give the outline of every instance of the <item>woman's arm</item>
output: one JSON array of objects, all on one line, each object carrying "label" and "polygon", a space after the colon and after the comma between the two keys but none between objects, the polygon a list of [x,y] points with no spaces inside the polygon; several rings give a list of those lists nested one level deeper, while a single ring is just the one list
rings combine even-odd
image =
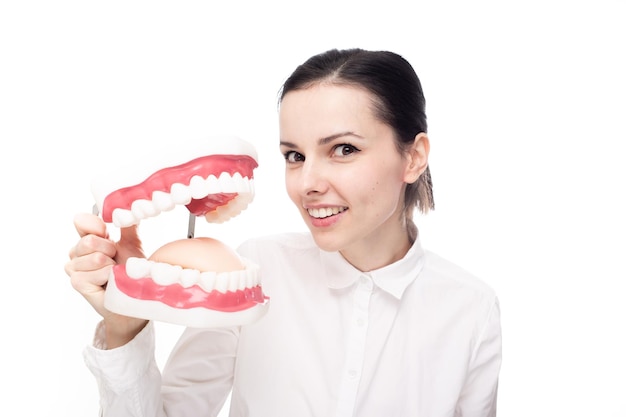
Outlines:
[{"label": "woman's arm", "polygon": [[238,329],[186,329],[171,353],[162,376],[155,360],[155,343],[154,326],[151,321],[135,338],[125,345],[116,349],[106,350],[99,349],[98,345],[103,342],[103,323],[99,325],[93,346],[86,348],[84,354],[86,364],[96,378],[100,394],[100,405],[103,417],[157,417],[191,415],[204,417],[217,416],[224,404],[233,384],[233,376],[238,337]]},{"label": "woman's arm", "polygon": [[496,417],[498,380],[502,357],[502,347],[499,303],[496,297],[487,318],[487,320],[475,347],[471,360],[467,378],[456,408],[455,416],[464,417]]}]

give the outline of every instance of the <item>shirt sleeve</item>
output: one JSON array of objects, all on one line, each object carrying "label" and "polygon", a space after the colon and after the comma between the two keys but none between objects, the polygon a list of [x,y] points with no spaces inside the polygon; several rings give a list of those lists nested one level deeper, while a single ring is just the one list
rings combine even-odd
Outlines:
[{"label": "shirt sleeve", "polygon": [[101,416],[106,417],[150,417],[164,416],[160,394],[161,376],[155,359],[154,326],[150,321],[135,338],[125,345],[114,349],[106,350],[104,342],[104,323],[100,322],[96,329],[93,346],[87,346],[83,353],[86,365],[96,379],[100,396]]},{"label": "shirt sleeve", "polygon": [[232,386],[235,359],[239,329],[186,329],[172,351],[164,368],[162,377],[155,359],[155,343],[154,326],[151,321],[133,340],[121,347],[109,350],[103,350],[104,323],[100,323],[97,328],[93,346],[87,346],[84,351],[84,358],[87,366],[96,379],[100,395],[101,417],[158,417],[186,415],[195,415],[204,417],[217,416],[225,401]]},{"label": "shirt sleeve", "polygon": [[172,351],[170,356],[164,368],[162,393],[166,414],[174,416],[185,415],[207,417],[217,416],[222,408],[233,386],[234,373],[239,335],[239,327],[215,329],[199,329],[187,328]]},{"label": "shirt sleeve", "polygon": [[502,344],[499,301],[496,297],[487,316],[486,322],[483,327],[473,352],[465,384],[456,407],[455,417],[496,417],[498,380],[502,358]]}]

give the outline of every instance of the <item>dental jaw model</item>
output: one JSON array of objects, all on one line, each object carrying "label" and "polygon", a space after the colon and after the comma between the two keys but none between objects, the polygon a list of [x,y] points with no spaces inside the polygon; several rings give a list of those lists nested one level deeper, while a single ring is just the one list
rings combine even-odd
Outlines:
[{"label": "dental jaw model", "polygon": [[222,223],[236,216],[247,207],[254,197],[253,171],[258,166],[256,150],[251,144],[235,137],[221,137],[206,139],[186,147],[182,145],[167,153],[167,164],[140,160],[148,165],[144,169],[133,168],[132,172],[121,172],[119,176],[109,175],[92,181],[92,193],[96,202],[94,210],[101,214],[104,221],[121,228],[139,224],[144,220],[183,204],[189,211],[188,238],[169,242],[157,249],[148,259],[130,257],[124,265],[114,265],[106,288],[105,307],[111,311],[123,315],[199,328],[226,327],[249,324],[259,319],[267,310],[269,302],[262,290],[258,265],[242,257],[218,240],[207,237],[194,237],[195,218],[203,216],[209,223]]}]

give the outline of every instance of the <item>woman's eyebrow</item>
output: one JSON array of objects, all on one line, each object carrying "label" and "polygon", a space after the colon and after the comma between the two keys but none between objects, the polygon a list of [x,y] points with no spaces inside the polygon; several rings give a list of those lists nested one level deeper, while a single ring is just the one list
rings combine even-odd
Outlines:
[{"label": "woman's eyebrow", "polygon": [[347,132],[342,132],[326,137],[322,138],[318,140],[318,145],[324,145],[329,143],[335,140],[336,139],[346,136],[351,136],[362,139],[362,136],[358,135],[355,133],[351,131],[345,131]]},{"label": "woman's eyebrow", "polygon": [[[320,146],[325,145],[339,138],[347,136],[351,136],[357,138],[362,139],[363,137],[351,131],[345,131],[347,132],[342,132],[325,137],[318,140],[318,145]],[[297,144],[287,141],[280,141],[279,145],[290,148],[298,148]]]}]

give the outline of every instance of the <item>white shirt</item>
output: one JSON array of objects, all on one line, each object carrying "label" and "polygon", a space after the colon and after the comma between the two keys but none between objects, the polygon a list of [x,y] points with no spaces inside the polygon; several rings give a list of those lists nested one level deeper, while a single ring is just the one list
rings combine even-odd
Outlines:
[{"label": "white shirt", "polygon": [[154,330],[149,324],[133,341],[118,349],[102,350],[102,328],[97,331],[94,346],[85,348],[85,360],[98,382],[104,416],[216,416],[232,387],[230,416],[234,417],[373,416],[478,417],[495,416],[498,379],[501,361],[501,332],[498,300],[492,289],[471,274],[432,253],[423,251],[418,240],[401,260],[378,270],[363,273],[351,266],[340,254],[321,251],[308,234],[288,234],[251,240],[240,246],[239,253],[260,264],[264,292],[271,298],[269,312],[256,323],[239,328],[215,330],[186,329],[172,352],[161,377],[154,358]]}]

